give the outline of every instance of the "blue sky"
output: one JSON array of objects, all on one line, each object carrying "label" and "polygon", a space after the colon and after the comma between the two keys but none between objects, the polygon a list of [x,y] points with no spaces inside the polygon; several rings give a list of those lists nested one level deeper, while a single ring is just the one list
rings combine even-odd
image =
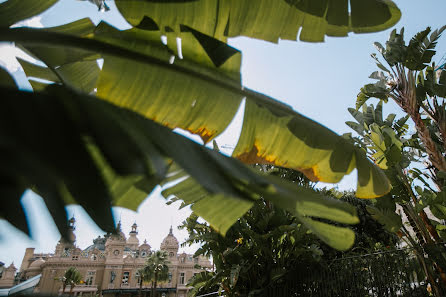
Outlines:
[{"label": "blue sky", "polygon": [[[285,102],[301,113],[321,123],[340,134],[351,131],[343,122],[351,119],[346,108],[354,106],[356,96],[361,86],[369,82],[368,75],[376,70],[370,54],[376,52],[373,46],[374,41],[385,43],[391,30],[382,32],[371,34],[351,35],[347,38],[327,38],[325,43],[312,44],[300,42],[282,41],[276,44],[245,38],[230,39],[230,44],[243,51],[242,74],[243,84],[250,88],[264,93]],[[10,264],[12,260],[19,266],[26,247],[35,247],[38,252],[53,252],[56,243],[60,237],[50,219],[40,198],[29,191],[23,198],[24,205],[29,212],[32,225],[33,240],[18,232],[5,221],[0,221],[0,261]],[[128,233],[135,220],[140,227],[139,240],[146,238],[153,248],[158,249],[162,238],[167,234],[170,224],[179,225],[189,213],[188,209],[178,210],[178,204],[166,206],[157,189],[140,207],[138,213],[116,208],[115,217],[122,220],[124,232]],[[83,1],[61,0],[58,4],[40,16],[25,24],[36,26],[54,26],[73,21],[82,17],[89,17],[96,23],[103,19],[121,28],[126,28],[126,24],[111,2],[111,12],[103,13],[98,12],[95,6]],[[446,1],[442,0],[395,0],[402,12],[402,18],[395,28],[404,26],[406,39],[428,26],[438,28],[445,24]],[[70,215],[74,213],[77,220],[77,244],[83,248],[90,244],[92,239],[103,234],[79,207],[69,206],[68,211]],[[11,60],[11,54],[17,53],[9,47],[0,44],[0,63],[6,64],[18,80],[25,85],[23,72]],[[234,147],[239,132],[242,113],[238,115],[234,123],[218,141],[220,145]],[[446,35],[437,46],[437,61],[446,51]],[[354,188],[355,176],[349,176],[341,184],[341,188]],[[384,106],[385,113],[398,112],[397,108],[390,103]],[[178,230],[174,231],[180,241],[184,239],[186,234]]]}]

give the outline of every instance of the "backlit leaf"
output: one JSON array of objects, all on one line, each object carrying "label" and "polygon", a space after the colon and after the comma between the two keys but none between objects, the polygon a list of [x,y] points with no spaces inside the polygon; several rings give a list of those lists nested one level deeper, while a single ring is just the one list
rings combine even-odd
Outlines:
[{"label": "backlit leaf", "polygon": [[[181,25],[186,25],[205,34],[224,41],[228,37],[245,36],[278,43],[278,39],[296,40],[300,29],[299,40],[317,42],[323,41],[325,36],[347,36],[348,32],[363,33],[381,31],[394,25],[399,19],[401,15],[400,11],[392,1],[386,0],[379,1],[373,0],[311,0],[300,1],[292,0],[258,0],[254,6],[250,0],[203,0],[180,2],[170,2],[131,0],[116,0],[116,5],[128,22],[136,27],[147,17],[152,18],[163,32],[168,28],[179,34]],[[349,1],[352,9],[349,13]]]},{"label": "backlit leaf", "polygon": [[55,4],[59,0],[8,0],[0,4],[0,27],[8,27],[20,21],[31,17],[39,14]]},{"label": "backlit leaf", "polygon": [[[108,42],[104,44],[93,40],[86,40],[63,35],[64,42],[75,48],[97,48],[102,52],[109,52],[113,55],[106,55],[98,86],[98,95],[118,105],[135,109],[140,113],[172,128],[179,127],[194,132],[207,141],[225,129],[235,113],[241,98],[240,94],[248,95],[242,134],[233,155],[247,163],[269,163],[302,171],[313,180],[337,182],[346,174],[350,173],[356,166],[359,170],[358,197],[376,197],[387,193],[391,187],[384,175],[366,159],[362,160],[359,168],[355,148],[345,140],[328,129],[300,115],[287,106],[266,96],[247,90],[241,90],[238,69],[240,60],[235,53],[215,71],[215,61],[203,59],[202,55],[196,55],[197,49],[191,51],[192,64],[185,58],[171,69],[167,61],[169,49],[155,41],[160,33],[133,29],[122,32],[102,23],[96,30],[95,37]],[[21,38],[19,32],[27,33],[27,40],[45,37],[50,41],[60,35],[54,33],[28,34],[39,30],[14,29],[15,34],[10,39]],[[137,51],[127,51],[126,59],[114,58],[118,53],[122,54],[123,49],[107,45],[114,43],[130,46]],[[184,101],[183,105],[178,105],[179,98]],[[167,86],[159,89],[160,84]],[[171,98],[171,105],[166,99]],[[189,28],[186,33],[192,34]],[[191,98],[191,94],[199,97]],[[155,96],[150,96],[153,91]],[[225,107],[216,108],[221,105]]]}]

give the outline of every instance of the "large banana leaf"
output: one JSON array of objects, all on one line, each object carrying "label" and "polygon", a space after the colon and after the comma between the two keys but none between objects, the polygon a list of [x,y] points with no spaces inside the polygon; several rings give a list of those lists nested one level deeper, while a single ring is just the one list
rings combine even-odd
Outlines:
[{"label": "large banana leaf", "polygon": [[228,37],[245,36],[275,42],[280,39],[296,40],[299,31],[299,38],[303,41],[318,42],[323,41],[325,36],[347,36],[348,32],[362,33],[380,31],[391,27],[400,19],[401,13],[394,3],[389,0],[246,0],[202,0],[180,1],[115,0],[116,5],[122,14],[131,25],[138,27],[147,16],[156,22],[164,33],[172,30],[180,34],[182,25],[186,25],[205,34],[212,36],[223,41]]},{"label": "large banana leaf", "polygon": [[[30,43],[25,47],[18,45],[26,52],[37,59],[43,61],[50,68],[54,70],[56,68],[67,64],[89,60],[96,61],[100,56],[97,52],[71,47],[54,47],[42,46],[42,44],[34,44]],[[62,34],[83,37],[92,37],[96,27],[89,18],[85,18],[60,26],[40,29],[43,31],[53,32]],[[77,69],[73,69],[72,74],[73,77],[77,74]]]},{"label": "large banana leaf", "polygon": [[[127,31],[119,31],[103,23],[95,29],[94,38],[107,44],[63,35],[64,44],[71,40],[72,47],[85,49],[93,44],[99,52],[103,51],[104,63],[97,86],[98,96],[117,105],[129,108],[171,128],[178,127],[200,135],[206,143],[224,130],[232,119],[244,94],[247,99],[243,128],[239,142],[234,152],[234,156],[247,163],[267,163],[300,170],[313,180],[328,182],[337,182],[354,168],[358,168],[358,180],[357,197],[368,198],[381,196],[390,190],[390,185],[383,173],[366,158],[364,154],[332,131],[301,115],[277,101],[257,93],[240,89],[239,70],[240,53],[220,41],[185,28],[185,33],[183,58],[171,65],[168,61],[174,50],[161,44],[159,40],[159,31],[145,30],[135,28]],[[14,40],[30,31],[34,32],[26,36],[25,42],[34,43],[29,38],[37,39],[46,36],[54,42],[62,35],[47,33],[38,30],[14,29]],[[217,63],[206,54],[216,48],[228,58],[223,62]],[[124,48],[129,49],[125,59],[115,52]],[[149,57],[157,63],[148,62]],[[115,43],[118,47],[112,47]]]},{"label": "large banana leaf", "polygon": [[[214,229],[223,234],[232,226],[234,222],[251,208],[255,199],[261,196],[278,206],[291,212],[310,230],[331,246],[339,250],[345,250],[351,247],[354,242],[354,233],[346,227],[339,227],[312,219],[312,218],[325,219],[345,224],[356,224],[358,220],[355,210],[349,205],[338,200],[325,197],[311,189],[306,189],[272,176],[266,176],[265,179],[270,186],[261,190],[258,188],[254,189],[248,184],[240,185],[253,200],[242,200],[230,196],[210,193],[192,178],[188,177],[179,183],[163,191],[162,195],[167,198],[171,198],[169,204],[178,200],[182,200],[182,207],[190,204],[192,210],[211,224]],[[169,180],[181,179],[187,176],[184,171],[174,168],[171,172],[172,176]]]},{"label": "large banana leaf", "polygon": [[[271,163],[301,170],[314,179],[335,182],[356,167],[358,171],[358,195],[362,197],[376,197],[387,192],[391,188],[381,171],[367,160],[366,156],[328,129],[306,118],[279,102],[250,90],[243,89],[240,84],[240,52],[218,39],[196,30],[195,26],[179,23],[173,31],[145,16],[138,23],[136,28],[120,31],[104,23],[95,26],[88,20],[82,20],[59,27],[39,30],[33,29],[0,29],[0,40],[14,41],[45,64],[47,68],[21,61],[29,77],[43,79],[57,86],[48,86],[45,82],[31,80],[34,89],[45,91],[32,94],[2,89],[10,109],[16,111],[2,118],[8,121],[1,131],[6,141],[0,149],[4,152],[6,168],[19,164],[13,171],[1,170],[7,197],[13,198],[31,186],[42,194],[59,228],[63,231],[66,218],[62,210],[65,203],[80,203],[102,228],[111,231],[113,223],[109,211],[99,212],[99,206],[115,204],[135,209],[149,191],[166,177],[167,165],[173,160],[206,191],[207,198],[192,201],[193,209],[204,216],[223,233],[235,219],[246,211],[254,199],[263,196],[294,212],[308,228],[336,248],[345,249],[353,242],[351,231],[313,220],[313,217],[333,220],[343,223],[354,223],[358,219],[348,208],[318,198],[310,193],[297,193],[289,185],[257,175],[234,159],[225,157],[172,132],[169,128],[180,128],[199,134],[205,143],[221,133],[232,119],[243,98],[247,98],[243,132],[235,153],[241,159],[247,162]],[[10,218],[8,211],[17,206],[13,202],[2,215],[19,227],[24,227],[23,220]],[[102,99],[115,105],[67,90],[67,87],[84,93],[95,92]],[[19,122],[21,108],[30,117],[28,122]],[[95,63],[100,56],[105,60],[101,71]],[[167,45],[162,45],[160,41],[163,32],[167,35]],[[39,135],[44,133],[43,144],[33,140]],[[255,125],[268,125],[264,131],[253,129]],[[345,241],[329,235],[331,231],[338,236],[345,235]],[[119,109],[116,105],[132,109],[145,118],[125,109]],[[62,161],[68,154],[70,159],[66,167]],[[176,36],[181,37],[181,48],[177,47]],[[31,136],[26,127],[34,124]],[[221,205],[229,206],[227,211],[220,211]],[[65,138],[57,139],[60,133],[66,133]],[[38,124],[39,117],[48,119]],[[83,169],[82,178],[75,179]],[[169,127],[160,126],[149,119]]]},{"label": "large banana leaf", "polygon": [[[389,191],[390,187],[383,173],[366,161],[362,163],[361,167],[357,166],[358,158],[365,160],[362,153],[331,131],[270,98],[252,92],[247,94],[247,100],[241,137],[233,155],[246,163],[269,163],[302,171],[313,180],[328,182],[338,182],[346,174],[350,173],[355,167],[359,167],[359,176],[357,193],[358,197],[378,197]],[[146,65],[113,57],[105,57],[98,85],[98,96],[119,105],[128,107],[148,117],[172,128],[178,127],[199,135],[207,142],[224,130],[235,115],[242,98],[238,93],[230,92],[218,85],[195,79],[188,73],[178,73],[174,75],[169,71],[158,66]],[[217,40],[207,37],[207,43],[193,35],[191,28],[182,31],[183,59],[174,63],[193,72],[207,75],[214,80],[226,82],[235,88],[239,84],[239,75],[234,75],[240,66],[239,53]],[[143,36],[160,33],[146,32],[136,28],[125,32],[116,31],[114,35],[98,35],[102,40],[122,45],[122,40],[129,40],[128,34]],[[208,54],[216,47],[229,58],[217,66]],[[158,52],[146,42],[144,49],[151,55]],[[165,51],[165,60],[170,48],[168,42]],[[209,74],[209,69],[214,69],[213,73]]]},{"label": "large banana leaf", "polygon": [[[1,191],[10,201],[0,214],[18,227],[24,227],[23,216],[11,217],[8,213],[17,212],[16,206],[11,203],[18,200],[26,188],[32,187],[43,196],[59,228],[64,232],[65,216],[63,209],[64,203],[77,203],[85,208],[98,225],[108,231],[113,230],[111,211],[106,206],[113,202],[128,205],[121,200],[126,198],[120,190],[128,194],[128,187],[117,188],[112,182],[118,174],[132,186],[140,184],[149,192],[148,185],[156,186],[166,175],[168,158],[172,158],[190,177],[199,182],[208,197],[192,194],[194,201],[183,198],[186,203],[193,203],[192,209],[206,218],[214,225],[220,226],[223,234],[235,220],[248,210],[254,200],[261,196],[273,201],[278,205],[291,210],[302,217],[303,222],[316,231],[323,232],[325,223],[313,222],[312,217],[324,218],[347,224],[357,223],[358,219],[353,207],[335,200],[331,200],[301,189],[295,189],[291,183],[286,183],[279,179],[267,179],[255,173],[235,159],[221,155],[128,110],[120,108],[96,98],[78,94],[58,85],[46,87],[45,92],[29,93],[1,87],[4,108],[1,113],[0,134],[3,141],[0,147],[3,167],[0,172],[4,186]],[[345,239],[326,235],[320,237],[337,249],[345,249],[351,247],[353,232],[344,229]],[[187,186],[188,190],[193,192],[193,187]]]},{"label": "large banana leaf", "polygon": [[50,7],[59,0],[9,0],[0,4],[0,27],[8,27],[22,20],[29,18],[38,14],[44,11]]},{"label": "large banana leaf", "polygon": [[[201,136],[203,140],[207,142],[223,131],[233,118],[242,100],[242,96],[208,82],[197,80],[186,73],[174,73],[156,65],[148,65],[111,56],[104,56],[104,63],[97,87],[97,95],[115,104],[130,108],[171,128],[179,127]],[[177,59],[174,63],[179,66],[213,77],[214,79],[227,81],[232,78],[231,82],[240,89],[240,73],[241,53],[220,41],[210,38],[206,40],[201,33],[188,28],[184,28],[181,34],[182,40],[182,54],[184,59]],[[160,43],[161,31],[142,30],[136,28],[126,31],[119,31],[104,24],[99,24],[95,35],[98,39],[131,49],[167,61],[171,57],[177,46],[168,42],[167,47]],[[217,62],[211,58],[216,55],[221,59]]]}]

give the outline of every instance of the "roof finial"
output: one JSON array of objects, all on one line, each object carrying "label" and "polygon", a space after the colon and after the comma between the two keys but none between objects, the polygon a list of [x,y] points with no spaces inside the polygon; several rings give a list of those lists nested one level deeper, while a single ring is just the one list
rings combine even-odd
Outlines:
[{"label": "roof finial", "polygon": [[137,227],[136,220],[133,225],[131,227],[131,232],[129,233],[133,233],[132,234],[134,233],[137,234],[138,232],[137,231]]},{"label": "roof finial", "polygon": [[169,235],[173,235],[173,229],[171,224],[170,228]]},{"label": "roof finial", "polygon": [[75,230],[75,225],[76,219],[75,221],[74,213],[73,215],[68,221],[69,229],[74,230]]}]

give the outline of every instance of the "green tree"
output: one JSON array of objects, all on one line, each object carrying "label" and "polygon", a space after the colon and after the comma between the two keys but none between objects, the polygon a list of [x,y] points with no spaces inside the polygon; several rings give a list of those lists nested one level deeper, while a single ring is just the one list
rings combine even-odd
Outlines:
[{"label": "green tree", "polygon": [[152,281],[152,290],[151,296],[156,297],[156,290],[158,282],[168,281],[169,275],[169,269],[168,264],[169,264],[167,252],[158,250],[160,251],[153,252],[147,259],[144,268],[142,268],[147,281]]},{"label": "green tree", "polygon": [[[440,285],[443,279],[443,288],[446,283],[446,251],[443,246],[444,236],[442,231],[446,228],[442,222],[446,217],[443,211],[446,200],[444,200],[445,182],[446,122],[444,100],[446,96],[446,73],[437,68],[432,60],[435,54],[435,46],[446,26],[434,31],[428,28],[414,35],[408,44],[404,41],[404,31],[393,31],[385,47],[379,43],[375,44],[385,64],[373,54],[380,71],[373,72],[370,77],[378,82],[364,86],[358,96],[355,109],[349,109],[356,121],[346,123],[357,132],[359,137],[353,138],[385,172],[392,184],[392,189],[389,195],[376,201],[374,206],[368,209],[373,216],[388,229],[397,233],[413,247],[437,296],[443,295]],[[390,100],[397,104],[406,115],[398,121],[393,113],[383,120],[382,103]],[[395,213],[395,204],[400,205],[402,212],[408,221],[408,227],[401,223],[401,217]],[[365,104],[369,98],[377,98],[381,100],[376,107]],[[431,218],[426,214],[427,208],[440,220]],[[407,129],[412,124],[416,131],[412,133]]]},{"label": "green tree", "polygon": [[202,272],[194,277],[189,284],[195,289],[189,292],[193,295],[200,295],[211,291],[224,290],[226,296],[247,296],[248,294],[261,295],[268,286],[281,279],[291,270],[307,261],[315,261],[322,253],[317,243],[312,244],[309,236],[305,236],[306,228],[300,224],[287,212],[263,200],[259,200],[252,208],[229,229],[225,237],[222,236],[207,224],[200,222],[197,216],[193,213],[181,226],[189,231],[189,238],[186,243],[199,243],[201,246],[195,255],[211,256],[215,267],[215,271],[209,272]]},{"label": "green tree", "polygon": [[[14,81],[6,71],[0,71],[3,97],[0,119],[1,153],[1,194],[6,201],[0,215],[22,230],[27,231],[26,215],[15,211],[21,209],[20,198],[25,190],[31,188],[42,196],[61,233],[67,235],[64,205],[71,202],[81,205],[99,226],[106,231],[114,232],[112,213],[103,206],[116,205],[136,210],[138,206],[157,185],[173,178],[186,179],[186,183],[197,183],[206,194],[203,198],[185,202],[223,234],[261,196],[295,213],[303,224],[336,248],[345,249],[351,245],[353,233],[344,227],[336,227],[337,232],[349,233],[347,241],[343,243],[332,235],[331,226],[313,219],[329,219],[346,224],[353,224],[358,220],[351,207],[317,196],[309,190],[297,192],[289,184],[254,173],[240,162],[270,164],[302,170],[310,179],[334,183],[357,167],[359,175],[357,197],[378,197],[390,191],[390,185],[384,174],[366,158],[362,152],[328,129],[301,115],[279,101],[243,87],[240,74],[241,52],[226,43],[228,37],[245,36],[271,41],[282,39],[298,39],[308,41],[323,41],[324,36],[346,36],[348,32],[363,33],[380,31],[394,25],[400,19],[400,11],[391,0],[346,1],[342,0],[324,1],[262,0],[258,6],[252,6],[250,1],[114,1],[120,12],[133,28],[121,31],[104,22],[95,25],[87,18],[56,27],[37,29],[9,27],[19,21],[40,13],[55,4],[58,0],[42,0],[32,1],[8,0],[0,4],[0,41],[14,41],[43,64],[37,65],[20,60],[34,91],[30,93],[18,90]],[[221,133],[231,121],[245,97],[246,101],[242,134],[232,157],[226,157],[173,132],[175,127],[201,136],[204,145]],[[176,37],[181,38],[181,52],[177,48]],[[103,68],[98,67],[96,59],[104,59]],[[173,161],[181,170],[171,172]],[[161,36],[167,36],[167,44],[161,43]],[[93,1],[104,8],[105,1]]]},{"label": "green tree", "polygon": [[138,276],[138,282],[139,286],[138,295],[140,297],[142,297],[142,287],[144,282],[146,282],[150,281],[149,274],[146,268],[147,267],[144,267],[137,270]]},{"label": "green tree", "polygon": [[82,281],[82,276],[80,272],[74,267],[69,267],[65,272],[63,277],[60,279],[62,282],[62,293],[64,294],[67,286],[70,286],[70,289],[69,294],[72,295],[74,287]]},{"label": "green tree", "polygon": [[[354,203],[358,211],[360,222],[352,228],[357,235],[352,251],[342,252],[337,252],[323,243],[303,225],[289,212],[275,206],[273,202],[259,199],[250,210],[231,227],[224,237],[206,223],[201,221],[196,214],[192,214],[180,227],[188,230],[189,236],[185,244],[200,244],[200,248],[196,251],[196,256],[200,255],[212,257],[215,267],[215,271],[207,271],[196,274],[189,284],[194,289],[189,292],[193,296],[224,290],[226,296],[265,296],[268,289],[290,280],[304,269],[308,268],[319,271],[332,260],[336,258],[374,252],[381,247],[396,245],[397,237],[386,231],[367,213],[365,209],[368,202],[355,198],[353,194],[341,193],[342,199]],[[292,170],[267,166],[261,166],[262,170],[281,178],[287,179],[295,184],[310,188],[315,186],[299,172]],[[329,196],[333,194],[329,191],[323,190]],[[328,283],[332,280],[324,280]]]}]

